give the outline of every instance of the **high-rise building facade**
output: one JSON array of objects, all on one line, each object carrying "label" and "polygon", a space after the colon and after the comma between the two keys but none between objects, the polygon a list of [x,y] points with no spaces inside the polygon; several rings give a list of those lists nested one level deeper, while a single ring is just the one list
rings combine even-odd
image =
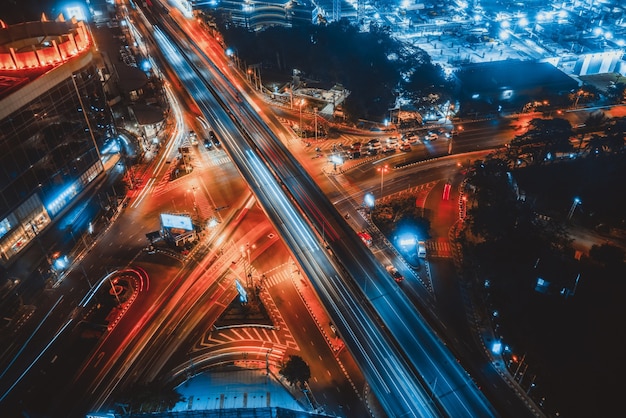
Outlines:
[{"label": "high-rise building facade", "polygon": [[31,22],[0,27],[0,263],[7,265],[70,205],[104,172],[99,150],[111,134],[112,124],[96,62],[96,52],[88,29],[83,22],[65,21],[61,18],[56,21]]}]

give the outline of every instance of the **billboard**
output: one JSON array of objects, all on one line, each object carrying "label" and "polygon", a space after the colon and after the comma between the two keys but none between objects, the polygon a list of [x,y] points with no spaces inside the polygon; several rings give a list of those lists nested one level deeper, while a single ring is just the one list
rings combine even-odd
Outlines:
[{"label": "billboard", "polygon": [[194,230],[192,220],[189,216],[180,215],[164,214],[160,215],[161,220],[161,224],[163,228],[177,228],[185,230],[190,231]]},{"label": "billboard", "polygon": [[243,303],[246,303],[247,301],[247,293],[245,289],[237,279],[236,278],[235,283],[236,287],[240,297],[240,301]]}]

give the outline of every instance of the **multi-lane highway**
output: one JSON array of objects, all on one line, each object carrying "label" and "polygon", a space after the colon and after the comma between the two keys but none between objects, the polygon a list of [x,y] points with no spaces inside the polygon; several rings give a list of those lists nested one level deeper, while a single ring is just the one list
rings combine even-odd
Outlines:
[{"label": "multi-lane highway", "polygon": [[[207,118],[212,121],[226,148],[272,221],[292,250],[294,255],[313,283],[350,349],[389,415],[396,416],[492,416],[496,414],[466,373],[393,283],[388,280],[387,273],[368,251],[316,185],[270,131],[254,109],[217,69],[199,61],[200,51],[183,51],[155,27],[156,37],[161,48],[174,59],[170,61],[184,85]],[[168,30],[175,38],[186,39],[173,22],[167,21]],[[360,289],[368,287],[368,301]],[[193,60],[185,61],[182,57],[191,53]]]}]

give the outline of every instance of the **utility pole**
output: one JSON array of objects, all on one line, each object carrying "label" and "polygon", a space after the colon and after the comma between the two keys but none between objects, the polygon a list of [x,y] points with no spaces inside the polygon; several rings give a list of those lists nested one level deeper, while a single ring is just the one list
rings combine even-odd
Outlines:
[{"label": "utility pole", "polygon": [[315,140],[317,143],[318,138],[317,123],[317,113],[318,109],[316,106],[314,109],[314,118],[315,136]]},{"label": "utility pole", "polygon": [[572,217],[576,208],[581,202],[580,198],[576,197],[575,199],[574,197],[573,203],[568,214],[567,221],[571,220]]}]

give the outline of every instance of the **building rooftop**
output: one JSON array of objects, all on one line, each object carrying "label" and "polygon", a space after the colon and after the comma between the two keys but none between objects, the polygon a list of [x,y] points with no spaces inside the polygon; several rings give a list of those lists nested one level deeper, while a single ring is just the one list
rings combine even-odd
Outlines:
[{"label": "building rooftop", "polygon": [[91,46],[91,42],[85,26],[83,22],[65,21],[61,15],[57,21],[50,21],[46,20],[22,23],[9,26],[4,25],[0,26],[0,100],[29,82],[69,60]]},{"label": "building rooftop", "polygon": [[297,411],[305,411],[304,407],[293,397],[291,393],[276,380],[272,374],[267,375],[265,369],[239,369],[235,370],[210,372],[198,374],[177,387],[177,391],[185,398],[185,402],[178,403],[172,411],[233,409],[240,408],[257,408],[280,407]]},{"label": "building rooftop", "polygon": [[457,74],[458,78],[461,80],[466,91],[493,91],[503,89],[525,89],[537,86],[543,86],[547,88],[551,86],[558,86],[561,90],[564,86],[572,89],[577,87],[577,82],[566,74],[549,63],[545,62],[513,60],[503,60],[505,61],[486,62],[463,65]]}]

